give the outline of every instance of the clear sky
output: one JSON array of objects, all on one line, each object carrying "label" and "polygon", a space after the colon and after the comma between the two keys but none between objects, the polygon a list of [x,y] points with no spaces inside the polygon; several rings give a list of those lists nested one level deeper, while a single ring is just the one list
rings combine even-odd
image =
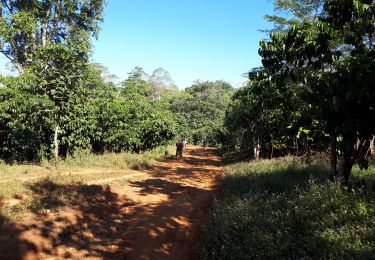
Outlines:
[{"label": "clear sky", "polygon": [[[107,0],[105,11],[105,19],[98,40],[93,41],[94,47],[93,60],[102,64],[107,67],[111,73],[116,74],[121,79],[125,79],[129,71],[136,66],[142,66],[150,75],[154,69],[161,67],[170,72],[172,78],[181,90],[190,86],[194,80],[224,80],[237,87],[246,80],[242,75],[252,68],[260,65],[260,59],[257,53],[259,41],[265,35],[257,30],[269,27],[263,18],[264,14],[272,14],[273,10],[272,1],[268,0]],[[0,57],[0,68],[4,73],[4,57]]]},{"label": "clear sky", "polygon": [[180,89],[190,86],[195,79],[212,80],[222,79],[238,87],[246,79],[242,76],[252,68],[260,65],[260,59],[257,53],[259,40],[265,36],[257,30],[269,27],[262,18],[266,14],[272,14],[273,10],[272,1],[266,0],[108,0],[105,12],[105,18],[98,41],[94,42],[95,49],[93,59],[109,68],[110,72],[116,74],[122,79],[126,78],[129,71],[136,66],[142,66],[149,75],[154,69],[161,67],[168,71]]}]

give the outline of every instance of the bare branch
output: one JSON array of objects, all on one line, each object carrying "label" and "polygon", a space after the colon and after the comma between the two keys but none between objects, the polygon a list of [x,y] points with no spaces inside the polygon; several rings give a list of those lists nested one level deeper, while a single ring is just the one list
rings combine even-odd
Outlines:
[{"label": "bare branch", "polygon": [[17,68],[21,75],[23,73],[24,69],[22,65],[14,60],[14,59],[5,52],[5,50],[0,50],[0,54],[1,53]]}]

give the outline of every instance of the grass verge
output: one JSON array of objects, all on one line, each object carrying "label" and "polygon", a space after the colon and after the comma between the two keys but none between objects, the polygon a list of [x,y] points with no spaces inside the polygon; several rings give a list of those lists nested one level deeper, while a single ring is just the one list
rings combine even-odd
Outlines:
[{"label": "grass verge", "polygon": [[153,167],[157,161],[164,159],[166,154],[173,154],[173,147],[162,147],[140,154],[123,153],[98,155],[83,152],[79,153],[74,157],[70,157],[65,160],[60,162],[57,171],[53,168],[53,162],[45,162],[41,165],[8,165],[0,162],[0,184],[2,188],[0,190],[0,222],[7,220],[15,220],[29,215],[42,213],[49,211],[56,210],[62,206],[67,205],[71,205],[83,200],[85,196],[89,195],[90,191],[99,191],[101,186],[95,185],[87,185],[89,183],[113,184],[113,182],[124,185],[122,178],[127,176],[133,172],[128,169],[133,169],[138,170]]},{"label": "grass verge", "polygon": [[268,160],[256,162],[235,164],[227,167],[223,178],[221,191],[216,200],[210,216],[203,229],[203,233],[197,245],[197,253],[200,259],[218,259],[293,258],[345,258],[366,259],[373,258],[375,254],[375,168],[371,167],[367,172],[361,172],[358,168],[354,167],[351,188],[344,188],[327,181],[328,169],[324,166],[313,164],[307,165],[289,158],[284,160]]},{"label": "grass verge", "polygon": [[[63,169],[74,167],[109,167],[128,168],[137,170],[150,168],[154,166],[156,162],[161,160],[165,158],[165,155],[173,154],[173,146],[168,146],[166,147],[159,147],[152,150],[137,154],[135,153],[124,152],[122,153],[114,153],[94,154],[87,151],[83,151],[77,152],[74,156],[70,156],[65,160],[61,161],[59,167]],[[48,162],[44,165],[52,166],[53,162]]]}]

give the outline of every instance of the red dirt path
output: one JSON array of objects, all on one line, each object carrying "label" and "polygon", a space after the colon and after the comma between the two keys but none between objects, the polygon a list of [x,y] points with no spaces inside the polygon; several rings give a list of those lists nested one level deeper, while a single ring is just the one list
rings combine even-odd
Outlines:
[{"label": "red dirt path", "polygon": [[96,185],[87,186],[99,195],[87,197],[87,201],[78,205],[69,205],[62,208],[57,212],[44,215],[18,223],[4,223],[0,228],[0,259],[160,259],[193,259],[192,250],[193,242],[198,233],[201,222],[205,217],[211,205],[215,191],[218,185],[222,168],[220,160],[213,149],[195,147],[186,149],[184,158],[179,160],[169,159],[150,170],[142,171],[129,178],[127,185],[115,184],[104,187]]}]

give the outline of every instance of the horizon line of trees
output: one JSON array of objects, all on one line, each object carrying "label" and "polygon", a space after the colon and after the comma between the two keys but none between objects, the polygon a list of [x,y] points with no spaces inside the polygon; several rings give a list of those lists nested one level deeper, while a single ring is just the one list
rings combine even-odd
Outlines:
[{"label": "horizon line of trees", "polygon": [[[95,153],[128,151],[137,153],[157,147],[173,143],[178,138],[186,138],[192,144],[211,146],[220,145],[220,134],[226,109],[234,89],[230,84],[222,81],[196,81],[190,88],[180,91],[174,86],[163,85],[161,79],[158,86],[149,80],[144,80],[146,74],[140,73],[144,69],[137,67],[128,73],[128,78],[117,86],[109,79],[107,69],[99,64],[86,64],[80,87],[80,92],[75,92],[67,97],[60,115],[57,139],[59,159],[70,155],[74,155],[77,150],[89,150]],[[45,93],[34,92],[41,87],[33,74],[24,74],[17,76],[0,77],[0,158],[8,162],[40,161],[44,159],[51,159],[55,157],[55,124],[56,108],[54,103]]]},{"label": "horizon line of trees", "polygon": [[0,53],[6,57],[19,72],[18,76],[0,77],[0,158],[8,162],[39,161],[43,159],[55,159],[56,163],[67,155],[73,155],[78,149],[87,149],[97,153],[126,151],[139,152],[170,143],[176,138],[185,137],[197,144],[214,145],[219,143],[216,133],[222,126],[222,120],[233,89],[229,84],[221,81],[211,82],[196,82],[185,91],[179,91],[167,71],[158,68],[149,76],[139,66],[133,69],[119,87],[112,83],[113,77],[101,64],[92,64],[89,60],[92,51],[91,38],[98,36],[103,18],[104,0],[89,0],[85,1],[71,0],[0,0]]}]

